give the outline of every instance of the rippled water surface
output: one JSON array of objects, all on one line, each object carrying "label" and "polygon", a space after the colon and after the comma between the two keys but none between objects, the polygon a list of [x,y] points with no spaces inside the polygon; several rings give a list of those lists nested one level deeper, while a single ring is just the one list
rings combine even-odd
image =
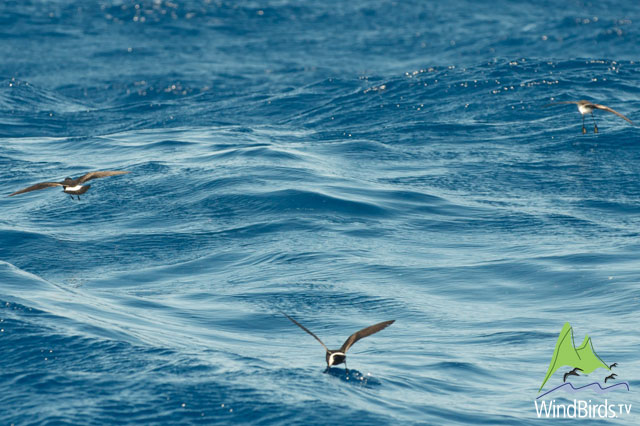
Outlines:
[{"label": "rippled water surface", "polygon": [[[534,403],[563,323],[571,322],[577,346],[588,333],[599,356],[617,364],[618,382],[628,382],[630,391],[611,391],[605,398],[633,407],[617,424],[637,424],[640,405],[638,310],[640,299],[640,130],[612,114],[596,110],[598,134],[589,115],[584,135],[575,105],[542,106],[554,101],[588,99],[608,105],[640,123],[640,12],[635,1],[559,2],[287,1],[1,1],[0,5],[0,179],[6,195],[37,182],[76,177],[92,170],[128,170],[130,174],[91,181],[91,190],[74,201],[57,187],[0,199],[0,423],[5,424],[458,424],[538,424]],[[286,312],[318,334],[328,347],[338,347],[354,330],[395,318],[394,325],[354,345],[349,352],[349,374],[340,365],[325,373],[324,348],[280,314]],[[606,374],[599,370],[573,383],[601,382]],[[604,400],[595,392],[584,392],[581,399]],[[558,394],[557,400],[573,401],[571,394]],[[552,385],[562,384],[559,370]]]}]

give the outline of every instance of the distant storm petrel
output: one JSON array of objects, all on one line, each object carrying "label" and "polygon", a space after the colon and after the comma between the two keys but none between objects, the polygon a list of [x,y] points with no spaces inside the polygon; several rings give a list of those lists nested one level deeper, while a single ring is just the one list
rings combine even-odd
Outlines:
[{"label": "distant storm petrel", "polygon": [[90,172],[78,178],[74,179],[68,177],[64,180],[60,182],[41,182],[13,193],[8,196],[13,196],[27,192],[38,190],[50,187],[59,186],[63,186],[63,192],[70,194],[73,200],[73,195],[77,195],[79,200],[81,200],[79,196],[85,193],[89,189],[91,185],[82,185],[83,183],[93,179],[101,178],[131,173],[128,171],[93,171],[95,172]]},{"label": "distant storm petrel", "polygon": [[587,133],[584,123],[584,118],[585,114],[591,114],[594,124],[594,133],[598,133],[598,128],[593,115],[593,111],[596,109],[607,111],[612,113],[622,118],[631,124],[634,125],[634,124],[630,119],[618,112],[609,107],[591,102],[586,100],[581,100],[577,101],[566,101],[556,102],[544,105],[544,107],[555,105],[564,104],[575,104],[582,116],[583,125],[582,126],[582,132],[583,134]]},{"label": "distant storm petrel", "polygon": [[386,321],[365,328],[351,335],[344,343],[340,349],[335,350],[331,350],[313,333],[288,315],[283,313],[287,318],[317,340],[326,350],[326,355],[327,369],[332,366],[343,363],[345,364],[345,368],[348,372],[346,361],[346,353],[351,346],[359,340],[380,331],[395,322],[395,320]]}]

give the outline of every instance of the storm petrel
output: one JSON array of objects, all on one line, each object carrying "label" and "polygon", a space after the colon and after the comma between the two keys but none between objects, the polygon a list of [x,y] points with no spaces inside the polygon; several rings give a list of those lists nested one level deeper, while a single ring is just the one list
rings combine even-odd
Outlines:
[{"label": "storm petrel", "polygon": [[583,134],[587,133],[584,123],[584,118],[585,114],[591,114],[594,124],[594,133],[598,133],[598,129],[593,112],[596,109],[598,109],[610,112],[622,118],[631,124],[634,125],[634,124],[630,119],[618,112],[609,107],[602,105],[593,103],[584,99],[579,101],[566,101],[556,102],[544,105],[544,107],[561,104],[575,104],[582,116],[583,125],[582,126],[582,132]]},{"label": "storm petrel", "polygon": [[120,175],[130,173],[129,171],[93,171],[75,179],[68,177],[61,182],[41,182],[13,193],[8,196],[12,196],[31,191],[43,189],[48,187],[61,186],[63,187],[63,192],[70,194],[73,200],[73,195],[77,195],[79,200],[79,196],[85,193],[89,189],[91,185],[82,185],[83,183],[93,179],[102,178],[110,176]]},{"label": "storm petrel", "polygon": [[348,372],[346,361],[346,353],[351,346],[359,340],[380,331],[395,322],[395,320],[386,321],[365,328],[351,335],[344,343],[340,349],[335,350],[331,350],[313,333],[288,315],[283,313],[287,318],[313,337],[325,348],[326,352],[327,369],[332,366],[344,363]]}]

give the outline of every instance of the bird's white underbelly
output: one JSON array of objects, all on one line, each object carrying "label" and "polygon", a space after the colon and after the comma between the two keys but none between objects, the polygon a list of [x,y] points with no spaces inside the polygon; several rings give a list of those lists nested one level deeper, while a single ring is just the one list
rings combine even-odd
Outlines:
[{"label": "bird's white underbelly", "polygon": [[592,106],[582,105],[578,105],[579,112],[582,114],[587,114],[592,112],[594,108],[590,107]]},{"label": "bird's white underbelly", "polygon": [[73,186],[75,187],[68,186],[63,189],[66,191],[77,191],[79,190],[84,186],[80,185]]}]

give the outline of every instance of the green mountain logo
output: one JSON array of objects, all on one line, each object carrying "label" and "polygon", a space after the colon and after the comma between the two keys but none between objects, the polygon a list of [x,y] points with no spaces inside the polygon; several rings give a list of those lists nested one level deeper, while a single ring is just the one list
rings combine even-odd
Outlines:
[{"label": "green mountain logo", "polygon": [[[563,367],[569,367],[574,369],[564,374],[563,382],[566,382],[568,376],[578,376],[582,374],[588,374],[599,368],[603,368],[609,371],[618,364],[607,365],[596,353],[590,337],[586,335],[581,345],[577,348],[574,343],[573,330],[568,321],[563,327],[558,338],[552,358],[545,377],[538,392],[540,392],[546,383],[557,370]],[[614,380],[616,375],[612,374],[605,378],[605,384],[609,378]]]}]

